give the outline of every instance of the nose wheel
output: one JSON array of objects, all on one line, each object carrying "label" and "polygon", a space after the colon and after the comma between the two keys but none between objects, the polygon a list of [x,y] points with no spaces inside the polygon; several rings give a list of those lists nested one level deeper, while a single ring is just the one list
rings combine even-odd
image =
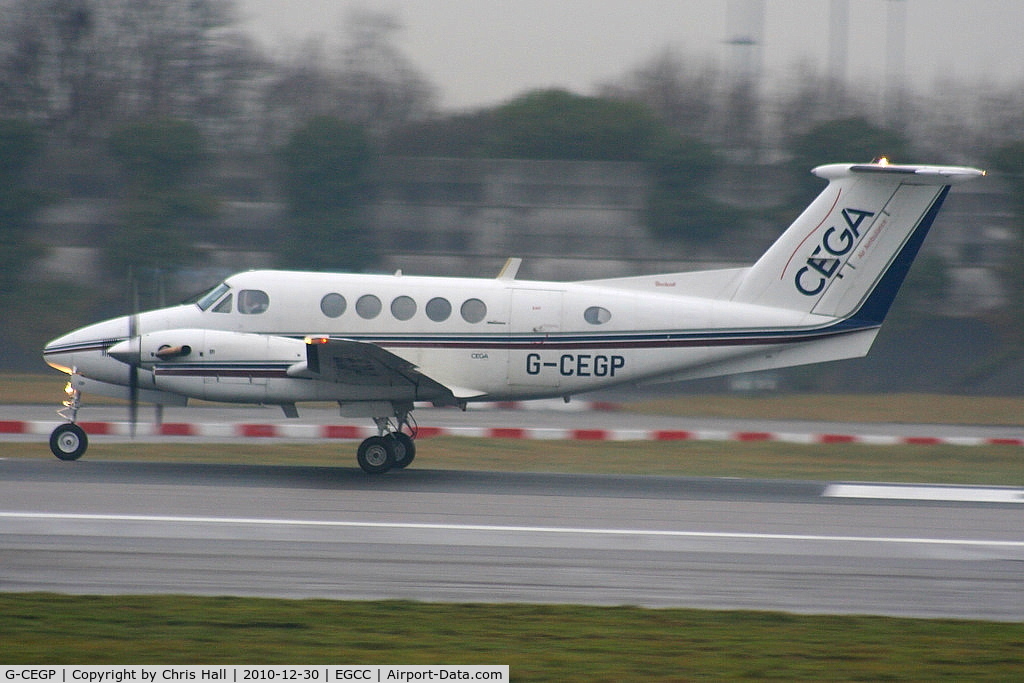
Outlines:
[{"label": "nose wheel", "polygon": [[76,460],[84,454],[88,445],[88,439],[84,430],[75,423],[66,423],[57,427],[51,434],[49,442],[51,450],[56,457],[65,461],[71,461]]}]

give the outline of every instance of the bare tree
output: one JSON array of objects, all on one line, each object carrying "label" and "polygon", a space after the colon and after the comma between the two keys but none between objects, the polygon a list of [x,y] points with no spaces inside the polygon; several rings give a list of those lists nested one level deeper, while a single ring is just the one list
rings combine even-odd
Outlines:
[{"label": "bare tree", "polygon": [[220,128],[212,132],[224,133],[232,128],[222,122],[244,112],[236,103],[252,85],[261,61],[249,39],[232,27],[234,16],[234,0],[110,0],[110,42],[116,46],[110,52],[111,76],[117,80],[117,109],[129,118],[148,117],[174,117],[192,120],[206,129]]},{"label": "bare tree", "polygon": [[341,56],[342,72],[340,81],[346,109],[345,118],[378,130],[426,117],[434,109],[434,90],[396,46],[395,37],[402,27],[395,15],[357,8],[350,11],[347,16],[345,42]]},{"label": "bare tree", "polygon": [[667,48],[656,54],[649,60],[618,79],[599,87],[603,96],[642,102],[658,115],[665,123],[690,137],[707,139],[716,128],[715,117],[719,99],[718,94],[722,88],[722,74],[711,62],[689,63],[674,50]]},{"label": "bare tree", "polygon": [[45,2],[33,2],[29,0],[8,0],[0,5],[0,107],[5,115],[28,119],[48,126],[75,125],[96,115],[91,110],[97,90],[95,66],[98,62],[94,37],[98,17],[88,0],[49,0]]},{"label": "bare tree", "polygon": [[203,124],[239,111],[233,100],[250,83],[258,61],[250,42],[240,31],[231,30],[235,0],[0,0],[0,113],[36,121],[58,135],[101,138],[118,122],[138,117],[171,116],[191,119]]},{"label": "bare tree", "polygon": [[435,90],[398,48],[395,38],[402,26],[392,14],[356,8],[347,15],[346,26],[340,51],[332,56],[322,40],[304,42],[291,58],[278,66],[265,91],[266,121],[279,142],[290,127],[313,116],[331,116],[364,126],[378,134],[407,123],[425,118],[434,112]]},{"label": "bare tree", "polygon": [[261,111],[259,116],[264,140],[274,147],[281,145],[293,129],[302,121],[317,116],[337,115],[341,95],[335,77],[325,68],[328,61],[326,47],[321,39],[310,39],[299,45],[291,54],[273,66],[266,78],[261,91]]}]

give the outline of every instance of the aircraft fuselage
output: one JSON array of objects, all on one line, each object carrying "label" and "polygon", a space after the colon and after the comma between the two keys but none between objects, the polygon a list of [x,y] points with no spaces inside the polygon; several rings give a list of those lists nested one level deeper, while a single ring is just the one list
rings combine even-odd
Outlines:
[{"label": "aircraft fuselage", "polygon": [[[444,404],[445,397],[427,392],[420,396],[415,385],[323,382],[287,373],[307,356],[306,338],[323,336],[372,343],[414,364],[423,374],[452,389],[458,400],[503,400],[567,395],[676,375],[702,376],[701,367],[719,374],[723,364],[734,364],[740,372],[795,347],[833,335],[854,343],[855,333],[828,331],[828,318],[790,311],[658,292],[672,287],[670,282],[653,283],[650,291],[619,289],[590,284],[485,279],[252,271],[232,276],[213,300],[141,313],[137,319],[140,386],[201,399],[254,403],[288,403],[319,400],[433,400]],[[46,362],[101,382],[126,384],[128,366],[115,347],[129,342],[129,315],[86,327],[51,342],[45,352]],[[261,302],[259,309],[248,309],[239,303],[255,291]],[[160,354],[167,348],[186,348],[188,353]]]}]

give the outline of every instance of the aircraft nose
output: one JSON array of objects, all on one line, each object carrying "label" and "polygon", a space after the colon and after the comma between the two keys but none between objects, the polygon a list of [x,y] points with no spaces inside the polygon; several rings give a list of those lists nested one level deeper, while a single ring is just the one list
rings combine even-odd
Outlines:
[{"label": "aircraft nose", "polygon": [[75,369],[86,374],[85,368],[103,362],[106,349],[126,337],[127,323],[119,319],[115,319],[81,328],[54,339],[44,346],[42,355],[45,362],[52,367],[70,375]]},{"label": "aircraft nose", "polygon": [[42,352],[43,360],[50,366],[58,370],[67,374],[72,374],[73,361],[76,345],[71,335],[63,335],[52,340],[45,345]]}]

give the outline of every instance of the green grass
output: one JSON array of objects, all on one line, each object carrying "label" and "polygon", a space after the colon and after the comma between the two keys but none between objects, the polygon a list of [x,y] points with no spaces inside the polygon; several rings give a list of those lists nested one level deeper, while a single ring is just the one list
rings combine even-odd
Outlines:
[{"label": "green grass", "polygon": [[1024,397],[931,395],[927,394],[781,394],[757,396],[726,394],[685,396],[643,401],[627,405],[626,409],[636,412],[668,415],[768,419],[796,419],[847,422],[880,422],[1000,425],[1024,425]]},{"label": "green grass", "polygon": [[[0,373],[0,405],[7,404],[51,404],[58,407],[65,398],[64,387],[67,383],[68,376],[52,370],[49,374]],[[88,400],[90,404],[119,404],[124,402],[118,400],[90,394]]]},{"label": "green grass", "polygon": [[[704,442],[590,442],[507,440],[445,437],[418,440],[415,469],[439,469],[766,478],[777,479],[913,482],[990,485],[1024,485],[1024,448],[1017,446],[876,446],[852,444],[804,445],[773,443]],[[310,442],[286,444],[256,443],[211,445],[199,443],[107,443],[95,438],[83,458],[90,460],[170,461],[174,462],[355,467],[355,442]],[[41,443],[7,443],[0,445],[0,456],[53,458],[46,444]]]},{"label": "green grass", "polygon": [[798,616],[779,613],[543,605],[427,604],[398,601],[371,602],[299,601],[236,598],[59,596],[47,594],[0,594],[0,659],[3,663],[94,664],[189,663],[508,664],[514,681],[594,681],[720,679],[932,680],[937,678],[1011,680],[1024,671],[1024,624],[850,616]]},{"label": "green grass", "polygon": [[[640,413],[702,417],[726,417],[764,419],[798,419],[831,421],[929,423],[995,425],[1024,425],[1024,397],[953,396],[918,394],[885,394],[859,395],[837,394],[782,394],[759,396],[725,394],[721,395],[686,395],[624,404],[623,409]],[[65,398],[62,390],[67,378],[55,371],[47,375],[0,373],[0,405],[13,403],[26,404],[36,403],[57,405]],[[89,404],[107,404],[124,402],[90,394],[85,398]]]}]

